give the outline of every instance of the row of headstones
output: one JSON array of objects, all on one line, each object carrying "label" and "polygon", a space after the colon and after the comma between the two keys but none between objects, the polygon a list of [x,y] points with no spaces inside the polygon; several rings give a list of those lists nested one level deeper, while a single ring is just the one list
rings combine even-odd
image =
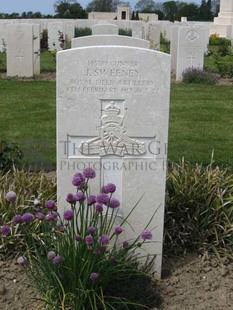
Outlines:
[{"label": "row of headstones", "polygon": [[[39,25],[19,24],[11,24],[6,27],[7,33],[7,38],[6,42],[7,48],[7,76],[21,76],[30,77],[40,73],[40,29]],[[208,28],[203,26],[197,27],[187,26],[182,27],[180,26],[174,26],[171,28],[172,32],[171,48],[172,62],[172,70],[178,80],[182,80],[182,73],[186,68],[193,67],[203,68],[204,53],[207,49],[208,39]],[[118,26],[111,24],[102,23],[92,26],[92,36],[83,37],[72,39],[72,48],[82,46],[83,42],[89,45],[125,45],[131,46],[135,44],[134,38],[138,38],[137,43],[143,48],[159,49],[160,41],[160,30],[156,24],[148,24],[147,35],[143,35],[142,32],[134,32],[132,37],[118,36]],[[49,39],[51,49],[61,50],[61,40],[59,40],[59,33],[64,33],[65,29],[61,27],[61,23],[50,24],[48,29]],[[144,36],[149,40],[140,39]],[[70,34],[70,38],[75,36]]]},{"label": "row of headstones", "polygon": [[[171,56],[151,49],[147,40],[134,37],[122,37],[117,35],[117,27],[113,25],[96,25],[93,29],[93,36],[73,39],[71,49],[58,52],[57,57],[57,175],[59,211],[69,206],[65,200],[66,194],[72,191],[71,180],[74,173],[89,166],[95,168],[97,175],[92,184],[92,193],[97,193],[105,182],[114,182],[117,186],[115,197],[120,199],[122,205],[119,215],[124,218],[134,205],[139,204],[128,221],[134,230],[133,232],[128,225],[124,229],[125,239],[130,240],[137,235],[150,223],[147,229],[153,231],[153,242],[147,244],[145,249],[147,254],[156,255],[154,268],[159,277],[161,273],[161,268],[163,237],[163,228],[168,130],[169,102],[171,67]],[[9,26],[9,38],[7,42],[7,50],[13,50],[12,55],[13,60],[22,70],[28,61],[30,55],[32,64],[35,49],[33,44],[37,39],[36,27],[21,24],[17,29],[16,37],[14,24]],[[185,41],[184,50],[192,50],[202,44],[202,32],[195,28],[185,27],[178,30],[178,40]],[[30,41],[30,53],[26,54],[25,48]]]}]

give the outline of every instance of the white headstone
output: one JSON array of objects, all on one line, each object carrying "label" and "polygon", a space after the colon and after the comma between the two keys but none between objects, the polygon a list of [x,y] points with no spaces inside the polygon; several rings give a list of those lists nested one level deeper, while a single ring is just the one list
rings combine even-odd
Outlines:
[{"label": "white headstone", "polygon": [[7,38],[6,42],[7,46],[7,76],[33,77],[33,73],[34,54],[33,47],[33,26],[29,24],[10,24],[6,26],[7,32]]},{"label": "white headstone", "polygon": [[187,17],[181,17],[181,22],[187,22]]},{"label": "white headstone", "polygon": [[71,22],[66,22],[65,25],[65,36],[66,36],[65,38],[67,42],[72,42],[70,41],[74,38],[75,34],[75,22],[73,21],[69,21]]},{"label": "white headstone", "polygon": [[131,46],[145,48],[149,48],[149,41],[137,38],[129,37],[130,36],[112,35],[91,35],[93,36],[88,36],[80,37],[72,39],[72,48],[87,46],[95,46],[110,45],[114,45]]},{"label": "white headstone", "polygon": [[105,35],[103,34],[110,35],[118,35],[118,26],[113,24],[110,24],[106,22],[98,24],[97,24],[92,27],[92,35],[101,35],[99,34]]},{"label": "white headstone", "polygon": [[63,50],[62,46],[61,37],[62,35],[65,40],[65,27],[63,22],[49,22],[48,25],[48,46],[50,51],[54,50],[59,51]]},{"label": "white headstone", "polygon": [[177,55],[176,76],[176,80],[182,80],[182,74],[185,69],[193,67],[202,69],[204,62],[204,54],[206,50],[206,28],[196,27],[192,27],[186,26],[188,27],[180,27],[178,30],[178,40]]},{"label": "white headstone", "polygon": [[159,50],[160,48],[160,30],[157,24],[154,23],[152,24],[153,23],[149,24],[149,29],[148,38],[150,42],[151,46],[151,48],[156,49],[154,50]]},{"label": "white headstone", "polygon": [[132,30],[132,37],[141,38],[142,40],[143,36],[143,29],[144,28],[140,27],[135,28],[135,26]]},{"label": "white headstone", "polygon": [[173,26],[171,31],[172,31],[170,47],[171,63],[172,76],[174,76],[175,78],[177,63],[177,58],[178,40],[178,32],[179,26]]},{"label": "white headstone", "polygon": [[155,243],[147,244],[146,249],[147,253],[156,254],[155,269],[160,277],[161,270],[166,172],[166,156],[168,128],[170,81],[170,55],[147,49],[133,47],[113,46],[98,46],[71,49],[57,53],[57,176],[59,209],[66,208],[67,204],[65,200],[66,195],[73,190],[71,183],[74,173],[91,165],[97,171],[97,176],[93,181],[91,187],[91,193],[98,193],[102,185],[111,182],[117,185],[117,196],[121,201],[121,207],[120,211],[123,216],[127,215],[136,203],[143,197],[129,221],[135,231],[125,227],[127,239],[135,238],[147,225],[156,210],[156,213],[148,229],[152,229]]}]

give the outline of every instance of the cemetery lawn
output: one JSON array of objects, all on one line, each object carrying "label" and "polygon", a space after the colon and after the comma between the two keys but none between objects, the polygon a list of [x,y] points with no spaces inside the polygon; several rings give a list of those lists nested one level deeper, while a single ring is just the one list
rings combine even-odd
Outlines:
[{"label": "cemetery lawn", "polygon": [[[223,85],[213,86],[188,84],[172,84],[171,93],[168,159],[177,162],[183,157],[191,163],[199,163],[208,164],[211,160],[212,152],[214,152],[214,159],[217,165],[229,165],[233,166],[233,133],[232,126],[233,104],[232,100],[233,96],[233,89],[232,85]],[[56,161],[56,134],[55,81],[0,79],[0,140],[4,140],[17,143],[24,153],[24,159],[29,166],[47,169],[51,170],[55,169]],[[161,146],[161,153],[165,147]]]},{"label": "cemetery lawn", "polygon": [[185,159],[193,163],[199,162],[205,164],[210,163],[212,154],[217,165],[229,165],[233,166],[233,132],[232,127],[233,99],[233,89],[232,85],[222,85],[214,86],[191,84],[186,85],[180,84],[173,84],[171,88],[170,122],[169,129],[169,143],[168,156],[169,160],[177,162],[180,158],[185,157]]},{"label": "cemetery lawn", "polygon": [[29,166],[35,167],[36,164],[39,170],[41,164],[46,169],[55,169],[55,124],[56,120],[55,113],[55,81],[14,80],[11,79],[7,80],[0,80],[0,140],[17,143],[24,154],[24,159]]}]

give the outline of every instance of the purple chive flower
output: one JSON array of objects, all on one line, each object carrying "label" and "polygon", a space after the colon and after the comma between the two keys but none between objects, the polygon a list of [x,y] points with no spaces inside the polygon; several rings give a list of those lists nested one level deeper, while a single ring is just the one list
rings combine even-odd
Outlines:
[{"label": "purple chive flower", "polygon": [[146,230],[145,230],[143,231],[142,231],[140,235],[143,240],[151,240],[152,238],[152,233],[150,231]]},{"label": "purple chive flower", "polygon": [[69,220],[68,221],[73,219],[74,216],[74,212],[71,210],[67,210],[63,213],[65,214],[63,215],[65,220]]},{"label": "purple chive flower", "polygon": [[85,237],[85,241],[87,245],[89,245],[93,244],[93,237],[90,235],[89,235]]},{"label": "purple chive flower", "polygon": [[102,204],[97,203],[95,206],[96,213],[97,212],[102,212],[103,211],[103,207]]},{"label": "purple chive flower", "polygon": [[59,255],[58,255],[56,256],[52,259],[52,261],[54,264],[58,264],[62,263],[63,259],[64,258]]},{"label": "purple chive flower", "polygon": [[55,211],[51,211],[51,213],[53,217],[53,218],[55,221],[58,217],[58,213]]},{"label": "purple chive flower", "polygon": [[102,189],[102,193],[108,194],[109,193],[114,193],[116,189],[116,186],[114,184],[110,183],[108,184],[103,186]]},{"label": "purple chive flower", "polygon": [[93,253],[96,255],[100,255],[101,253],[101,249],[99,248],[95,248]]},{"label": "purple chive flower", "polygon": [[11,202],[15,202],[15,201],[17,197],[15,192],[14,191],[10,191],[6,193],[6,197],[7,201]]},{"label": "purple chive flower", "polygon": [[109,197],[108,195],[103,193],[104,194],[100,194],[96,196],[96,202],[98,202],[98,203],[107,205],[109,201]]},{"label": "purple chive flower", "polygon": [[15,225],[21,222],[22,222],[22,216],[20,215],[16,215],[12,218],[12,222],[14,226]]},{"label": "purple chive flower", "polygon": [[22,221],[25,223],[29,223],[33,221],[34,221],[35,218],[33,214],[31,213],[24,213],[22,216]]},{"label": "purple chive flower", "polygon": [[81,185],[83,181],[83,177],[81,178],[78,176],[74,176],[72,180],[72,184],[75,186],[80,186]]},{"label": "purple chive flower", "polygon": [[52,221],[57,219],[58,215],[58,213],[54,211],[49,212],[45,217],[45,220],[48,221]]},{"label": "purple chive flower", "polygon": [[79,192],[75,194],[74,197],[76,201],[84,201],[86,198],[83,192]]},{"label": "purple chive flower", "polygon": [[88,179],[92,179],[96,177],[96,173],[94,169],[92,167],[89,167],[85,168],[83,172],[83,176]]},{"label": "purple chive flower", "polygon": [[93,281],[96,281],[98,279],[99,275],[98,273],[94,272],[93,271],[90,275],[90,279]]},{"label": "purple chive flower", "polygon": [[8,236],[11,232],[10,227],[7,225],[3,225],[0,230],[0,231],[3,235]]},{"label": "purple chive flower", "polygon": [[23,265],[25,264],[27,260],[26,257],[22,256],[21,256],[19,257],[18,257],[16,261],[18,263],[16,264]]},{"label": "purple chive flower", "polygon": [[74,177],[73,175],[73,180],[75,178],[79,178],[81,181],[82,182],[86,181],[85,180],[84,175],[83,177],[82,173],[75,173]]},{"label": "purple chive flower", "polygon": [[80,235],[76,235],[75,238],[76,241],[81,241],[81,236]]},{"label": "purple chive flower", "polygon": [[63,226],[61,222],[57,222],[56,226],[57,226],[58,231],[63,232],[65,231],[65,227]]},{"label": "purple chive flower", "polygon": [[88,228],[88,232],[91,234],[95,233],[97,229],[96,228],[91,226],[91,227]]},{"label": "purple chive flower", "polygon": [[69,193],[68,195],[67,193],[66,200],[68,203],[75,203],[76,200],[73,194],[71,193]]},{"label": "purple chive flower", "polygon": [[35,218],[40,219],[38,220],[42,220],[44,218],[44,214],[42,212],[38,212],[35,214]]},{"label": "purple chive flower", "polygon": [[99,238],[99,243],[102,247],[103,246],[107,245],[110,239],[108,235],[104,234]]},{"label": "purple chive flower", "polygon": [[123,244],[123,248],[128,248],[129,246],[129,242],[128,241],[124,241]]},{"label": "purple chive flower", "polygon": [[93,205],[96,201],[96,196],[95,195],[91,195],[87,197],[87,201],[88,205]]},{"label": "purple chive flower", "polygon": [[50,251],[47,253],[47,257],[49,260],[53,260],[56,256],[56,255],[55,251]]},{"label": "purple chive flower", "polygon": [[116,226],[114,232],[115,230],[115,234],[119,235],[120,234],[124,231],[123,230],[121,226],[117,226],[117,228]]},{"label": "purple chive flower", "polygon": [[109,207],[114,209],[119,207],[120,205],[120,201],[118,199],[114,198],[112,198],[109,202]]},{"label": "purple chive flower", "polygon": [[49,210],[53,210],[56,209],[56,206],[54,201],[52,200],[48,200],[47,202],[46,200],[45,207],[45,208]]}]

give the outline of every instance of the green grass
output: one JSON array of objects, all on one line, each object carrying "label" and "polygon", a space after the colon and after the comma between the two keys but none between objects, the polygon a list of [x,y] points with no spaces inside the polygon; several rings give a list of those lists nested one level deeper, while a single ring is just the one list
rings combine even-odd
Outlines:
[{"label": "green grass", "polygon": [[[42,51],[41,54],[41,60],[40,58],[41,64],[41,73],[51,72],[55,72],[56,70],[56,63],[55,59],[56,55],[53,53],[46,51]],[[0,72],[6,72],[6,53],[0,53]]]},{"label": "green grass", "polygon": [[[217,164],[222,165],[229,165],[233,166],[233,136],[232,123],[233,107],[232,102],[233,94],[233,90],[232,86],[223,85],[215,86],[173,84],[171,88],[170,120],[169,131],[169,141],[168,156],[169,160],[177,162],[183,156],[189,161],[193,163],[197,162],[207,164],[210,162],[212,152],[214,151],[214,158]],[[43,163],[45,168],[54,168],[56,163],[55,150],[56,139],[55,136],[55,81],[22,81],[21,80],[0,80],[0,137],[10,142],[15,142],[19,144],[29,164],[33,165]]]},{"label": "green grass", "polygon": [[53,168],[55,167],[55,81],[40,81],[18,80],[0,80],[0,134],[1,140],[16,142],[24,152],[24,156],[28,163],[34,166],[41,163],[44,167]]},{"label": "green grass", "polygon": [[47,51],[43,51],[41,54],[41,73],[51,72],[55,72],[56,70],[56,54]]},{"label": "green grass", "polygon": [[169,143],[168,156],[171,161],[176,161],[183,156],[191,162],[201,162],[205,164],[210,162],[212,152],[214,151],[214,160],[220,165],[233,165],[233,140],[232,119],[233,107],[232,103],[233,93],[233,89],[231,85],[208,86],[204,85],[187,85],[178,84],[172,85],[171,92],[170,128],[169,129]]},{"label": "green grass", "polygon": [[5,72],[6,72],[6,53],[0,52],[0,73]]},{"label": "green grass", "polygon": [[[176,162],[183,156],[191,162],[202,162],[206,164],[210,162],[211,155],[213,151],[216,163],[224,165],[229,165],[233,166],[233,132],[231,129],[231,117],[233,110],[232,102],[233,90],[231,86],[214,86],[173,84],[171,90],[171,102],[168,155],[169,159]],[[29,164],[42,163],[45,167],[54,168],[56,163],[55,156],[55,81],[31,81],[23,80],[9,79],[7,80],[0,80],[0,107],[2,112],[0,115],[0,140],[5,139],[9,142],[15,142],[19,144],[24,153]],[[54,55],[49,52],[41,52],[41,72],[55,72],[55,60]],[[212,57],[205,57],[205,64],[207,68],[217,71],[217,68]],[[0,72],[4,72],[6,67],[6,57],[5,53],[0,53]],[[231,62],[233,56],[221,57],[222,61]]]}]

